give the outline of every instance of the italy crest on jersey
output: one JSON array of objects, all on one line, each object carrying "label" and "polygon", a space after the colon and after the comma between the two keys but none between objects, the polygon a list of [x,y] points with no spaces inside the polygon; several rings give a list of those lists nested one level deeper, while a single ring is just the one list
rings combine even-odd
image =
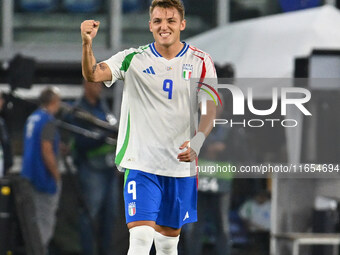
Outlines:
[{"label": "italy crest on jersey", "polygon": [[134,216],[136,213],[136,204],[135,202],[131,202],[130,204],[129,202],[128,209],[129,216]]},{"label": "italy crest on jersey", "polygon": [[191,77],[192,72],[193,70],[193,66],[190,64],[183,64],[182,73],[183,77],[185,80],[189,80]]}]

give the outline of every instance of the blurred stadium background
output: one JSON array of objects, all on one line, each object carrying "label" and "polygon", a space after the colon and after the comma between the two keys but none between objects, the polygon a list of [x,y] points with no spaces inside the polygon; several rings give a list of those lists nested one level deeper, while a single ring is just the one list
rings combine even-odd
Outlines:
[{"label": "blurred stadium background", "polygon": [[[94,42],[94,51],[98,61],[103,60],[120,50],[149,43],[154,39],[148,29],[148,7],[151,0],[0,0],[0,89],[4,94],[6,105],[1,113],[9,128],[15,159],[11,172],[14,176],[20,172],[24,123],[28,115],[35,109],[39,92],[47,85],[54,85],[60,88],[63,102],[73,102],[82,95],[80,23],[87,18],[101,21],[100,31]],[[183,0],[186,7],[187,28],[182,35],[182,39],[211,54],[218,68],[221,77],[249,78],[340,78],[340,0]],[[221,178],[217,176],[202,176],[200,182],[202,199],[222,198],[225,193],[230,199],[229,210],[220,212],[220,208],[203,211],[208,217],[203,225],[202,245],[201,254],[219,254],[216,248],[219,237],[218,226],[222,223],[217,219],[222,212],[229,219],[229,238],[231,250],[222,254],[272,255],[303,254],[310,255],[337,254],[340,241],[340,182],[335,178],[308,179],[252,178]],[[293,130],[281,128],[239,128],[231,129],[226,144],[229,161],[236,164],[289,163],[317,163],[338,164],[340,154],[340,120],[338,116],[340,82],[335,81],[335,86],[324,87],[319,83],[304,82],[304,86],[311,90],[313,99],[309,106],[313,111],[313,120],[306,119],[303,126]],[[54,238],[51,244],[51,255],[81,254],[77,229],[78,207],[73,185],[74,169],[62,166],[64,183],[58,216],[58,222]],[[27,240],[34,241],[30,227],[22,227],[17,218],[23,213],[13,209],[14,198],[2,192],[0,201],[0,255],[21,254],[36,255]],[[255,235],[248,230],[239,214],[241,207],[257,193],[264,190],[271,194],[271,213],[270,228],[265,235]],[[120,203],[118,223],[112,243],[112,254],[126,254],[128,243],[128,234],[124,222],[122,194],[117,194]],[[119,108],[122,85],[105,88],[103,95],[109,103],[114,114],[119,118]],[[179,254],[199,254],[191,248],[195,245],[195,230],[188,228],[183,233]],[[269,79],[265,87],[257,87],[256,105],[266,109],[272,104],[266,92],[273,86]],[[13,187],[11,183],[2,182],[2,187]],[[275,113],[273,118],[282,119],[279,113]],[[13,72],[14,64],[21,67]],[[207,208],[202,200],[203,210]]]}]

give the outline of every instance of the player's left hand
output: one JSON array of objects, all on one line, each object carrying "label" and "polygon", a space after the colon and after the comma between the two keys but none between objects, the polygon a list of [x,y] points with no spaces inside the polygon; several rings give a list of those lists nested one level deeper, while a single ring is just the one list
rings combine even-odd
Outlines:
[{"label": "player's left hand", "polygon": [[183,150],[183,149],[187,148],[187,150],[178,154],[177,159],[181,162],[191,162],[195,160],[197,156],[196,152],[191,148],[189,146],[189,141],[186,141],[181,145],[179,149]]}]

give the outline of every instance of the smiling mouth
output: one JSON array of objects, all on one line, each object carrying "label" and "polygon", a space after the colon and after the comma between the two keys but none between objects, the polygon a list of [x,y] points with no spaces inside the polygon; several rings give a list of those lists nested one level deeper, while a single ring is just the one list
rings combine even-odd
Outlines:
[{"label": "smiling mouth", "polygon": [[169,37],[171,33],[169,32],[162,32],[159,34],[162,38],[166,38]]}]

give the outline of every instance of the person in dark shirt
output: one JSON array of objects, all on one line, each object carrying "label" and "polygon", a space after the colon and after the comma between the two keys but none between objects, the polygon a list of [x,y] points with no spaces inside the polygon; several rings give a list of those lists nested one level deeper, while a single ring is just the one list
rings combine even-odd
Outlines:
[{"label": "person in dark shirt", "polygon": [[[102,255],[113,254],[110,248],[112,242],[113,224],[114,225],[116,193],[114,159],[115,146],[105,143],[105,133],[98,139],[89,138],[83,135],[79,134],[75,135],[74,150],[74,162],[77,168],[81,192],[88,210],[87,214],[84,210],[81,214],[80,234],[82,247],[84,255],[91,255],[95,254],[95,246],[98,247],[97,255]],[[104,100],[100,97],[102,89],[102,83],[95,83],[83,81],[84,90],[84,94],[75,104],[75,108],[83,110],[103,121],[108,121],[108,116],[112,116]],[[87,121],[75,118],[74,117],[73,124],[90,131],[101,132],[98,127]]]}]

